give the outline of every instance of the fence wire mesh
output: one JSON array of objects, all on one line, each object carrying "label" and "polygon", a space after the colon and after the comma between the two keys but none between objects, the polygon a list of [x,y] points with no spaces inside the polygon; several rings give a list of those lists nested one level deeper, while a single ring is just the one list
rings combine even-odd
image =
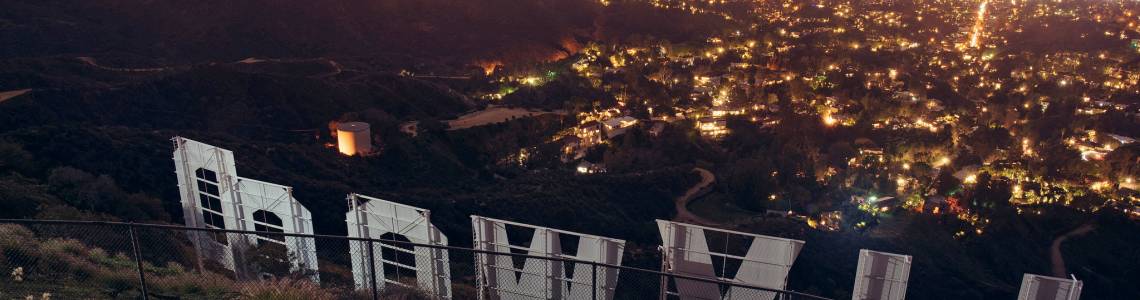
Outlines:
[{"label": "fence wire mesh", "polygon": [[0,220],[0,299],[534,299],[825,299],[799,293],[765,289],[727,282],[672,275],[646,269],[529,255],[525,253],[498,253],[463,248],[426,245],[397,240],[359,239],[332,236],[205,229],[160,225],[95,222]]}]

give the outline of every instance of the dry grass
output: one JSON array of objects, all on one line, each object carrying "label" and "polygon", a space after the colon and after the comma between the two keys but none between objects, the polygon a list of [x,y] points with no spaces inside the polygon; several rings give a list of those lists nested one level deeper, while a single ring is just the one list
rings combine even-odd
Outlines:
[{"label": "dry grass", "polygon": [[[89,246],[77,240],[56,238],[46,239],[37,238],[33,232],[20,225],[0,225],[0,276],[0,299],[23,298],[30,295],[38,297],[44,293],[54,294],[59,298],[134,298],[140,295],[140,286],[135,260],[123,253],[110,253],[103,249]],[[169,296],[184,299],[250,299],[311,300],[351,298],[352,291],[323,288],[309,280],[301,279],[282,279],[253,282],[237,282],[226,276],[210,272],[187,272],[184,267],[176,263],[170,263],[165,266],[156,266],[144,261],[150,295]],[[395,297],[394,299],[416,299],[420,298]]]}]

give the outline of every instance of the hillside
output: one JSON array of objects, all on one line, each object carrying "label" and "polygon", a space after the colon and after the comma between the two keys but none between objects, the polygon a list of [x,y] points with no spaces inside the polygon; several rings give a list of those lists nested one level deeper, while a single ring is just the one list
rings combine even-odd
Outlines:
[{"label": "hillside", "polygon": [[[365,56],[400,54],[445,61],[537,61],[566,56],[588,41],[599,39],[622,39],[643,29],[625,22],[644,21],[638,24],[654,24],[658,38],[703,39],[701,32],[710,32],[716,20],[654,10],[641,4],[626,4],[604,7],[593,1],[559,0],[531,1],[493,0],[458,1],[440,0],[340,0],[316,2],[287,0],[159,2],[142,0],[102,0],[75,2],[70,1],[2,0],[0,6],[0,40],[0,58],[61,55],[117,57],[136,64],[141,60],[166,64],[213,61],[235,61],[250,57],[282,57]],[[674,17],[687,18],[692,22],[664,22]],[[631,18],[635,14],[647,17]]]},{"label": "hillside", "polygon": [[[241,176],[294,187],[294,196],[311,211],[317,234],[345,235],[346,193],[359,193],[431,210],[432,219],[455,247],[471,247],[471,214],[627,240],[623,265],[660,269],[660,238],[653,220],[676,218],[677,205],[718,227],[807,241],[789,274],[788,289],[839,299],[849,298],[860,248],[912,255],[914,259],[907,299],[1010,299],[1017,293],[1022,274],[1072,274],[1085,282],[1084,299],[1137,299],[1140,262],[1137,185],[1138,146],[1104,136],[1134,136],[1140,126],[1137,90],[1134,9],[1097,2],[1019,2],[1033,14],[1010,14],[1004,2],[978,14],[982,46],[964,46],[975,5],[951,1],[897,1],[826,5],[751,1],[533,0],[243,0],[163,1],[143,0],[0,0],[0,218],[101,220],[183,224],[170,138],[181,136],[234,151]],[[12,258],[27,259],[31,279],[68,281],[57,297],[76,298],[89,284],[110,297],[130,297],[128,249],[85,234],[0,224],[0,272],[11,272]],[[161,294],[198,293],[200,287],[180,284],[194,256],[184,238],[150,232],[147,258]],[[319,245],[322,284],[350,298],[349,282],[347,242]],[[348,121],[369,123],[374,156],[341,156],[329,128]],[[239,286],[224,284],[200,294],[207,298],[247,296]],[[707,177],[709,186],[685,206],[673,200]],[[1094,19],[1053,16],[1030,22],[1033,16],[1091,11]],[[455,258],[455,269],[470,268],[472,260]],[[586,174],[578,166],[601,166],[600,174]],[[307,283],[284,289],[317,289]],[[264,282],[261,289],[291,282]]]}]

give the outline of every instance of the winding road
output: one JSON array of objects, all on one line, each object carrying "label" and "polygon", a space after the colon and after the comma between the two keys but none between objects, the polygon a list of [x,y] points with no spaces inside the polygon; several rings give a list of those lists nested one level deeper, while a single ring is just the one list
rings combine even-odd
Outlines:
[{"label": "winding road", "polygon": [[1050,247],[1052,267],[1052,272],[1054,277],[1064,278],[1068,278],[1062,252],[1060,248],[1062,243],[1072,237],[1084,235],[1095,229],[1094,224],[1085,224],[1055,239]]},{"label": "winding road", "polygon": [[298,58],[292,59],[270,58],[250,57],[233,63],[238,64],[256,64],[269,62],[276,63],[294,63],[322,61],[330,66],[331,70],[320,74],[310,75],[307,77],[314,78],[323,78],[335,76],[347,71],[356,71],[347,69],[342,65],[334,60],[322,57],[318,58]]},{"label": "winding road", "polygon": [[96,59],[92,57],[85,57],[77,57],[75,58],[90,66],[101,69],[110,71],[123,72],[159,72],[168,71],[173,69],[173,67],[166,67],[144,68],[130,68],[112,67],[100,65]]},{"label": "winding road", "polygon": [[707,226],[712,226],[719,225],[719,223],[711,221],[696,215],[689,211],[687,207],[688,203],[694,199],[705,194],[710,190],[712,185],[716,180],[715,175],[706,169],[697,167],[692,170],[698,172],[701,177],[700,182],[690,188],[682,195],[676,198],[675,203],[677,213],[673,221],[695,224]]}]

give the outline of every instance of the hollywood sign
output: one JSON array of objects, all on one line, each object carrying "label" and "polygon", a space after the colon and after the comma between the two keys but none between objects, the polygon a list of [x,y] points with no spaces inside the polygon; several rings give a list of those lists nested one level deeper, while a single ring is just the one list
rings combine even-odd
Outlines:
[{"label": "hollywood sign", "polygon": [[[415,288],[440,298],[451,298],[450,270],[447,249],[378,242],[350,241],[350,247],[352,270],[357,289],[373,289],[372,282],[376,283],[376,289],[383,289],[386,284],[407,285],[397,279],[403,273],[405,278],[410,275],[415,278]],[[349,237],[388,240],[401,240],[419,244],[444,246],[448,244],[447,237],[430,222],[430,211],[393,202],[357,194],[349,194],[349,211],[345,214]],[[382,255],[389,252],[396,255]]]},{"label": "hollywood sign", "polygon": [[258,235],[231,234],[220,232],[195,232],[191,234],[191,240],[199,255],[220,264],[240,278],[249,278],[274,276],[251,262],[263,253],[287,252],[290,271],[318,280],[316,251],[313,239],[279,235],[272,233],[292,233],[313,234],[311,213],[294,198],[291,187],[238,177],[232,151],[176,136],[173,140],[175,147],[173,154],[185,224],[190,227],[264,232]]},{"label": "hollywood sign", "polygon": [[1080,294],[1083,287],[1083,283],[1075,279],[1053,277],[1030,274],[1024,274],[1022,283],[1017,300],[1076,300],[1080,298]]},{"label": "hollywood sign", "polygon": [[[290,270],[318,281],[318,269],[314,239],[279,235],[273,233],[313,234],[311,213],[292,196],[292,187],[238,177],[232,151],[175,136],[174,163],[187,227],[257,231],[255,235],[197,232],[190,235],[200,260],[214,261],[243,279],[273,276],[249,267],[248,253],[263,248],[285,249]],[[475,255],[476,280],[480,298],[516,300],[529,299],[614,299],[620,269],[594,265],[620,265],[626,241],[616,239],[472,215],[474,249],[482,251]],[[753,286],[777,290],[785,289],[791,267],[805,243],[801,241],[662,220],[656,222],[662,241],[662,273],[709,280],[674,278],[662,279],[658,293],[661,298],[700,299],[777,299],[777,293],[744,287]],[[432,223],[429,210],[358,194],[349,194],[345,220],[350,238],[349,249],[353,278],[357,289],[383,289],[389,285],[414,288],[437,298],[452,299],[448,238]],[[905,298],[912,260],[910,256],[861,249],[852,296],[853,300],[900,300]],[[1018,299],[1078,300],[1082,285],[1080,281],[1026,274]],[[737,284],[724,290],[718,282]],[[397,278],[415,277],[415,281],[401,281]]]},{"label": "hollywood sign", "polygon": [[[784,289],[789,271],[804,242],[800,241],[718,229],[670,221],[656,220],[663,242],[662,269],[668,273],[757,286],[774,289]],[[662,289],[664,293],[678,296],[683,299],[775,299],[777,293],[751,291],[735,286],[723,292],[716,283],[684,279],[674,279],[675,292]],[[748,249],[743,253],[732,253],[731,249]],[[714,242],[710,237],[717,238]]]},{"label": "hollywood sign", "polygon": [[866,299],[897,300],[905,299],[905,294],[909,277],[912,260],[910,256],[868,250],[860,250],[859,262],[856,273],[856,280],[853,292],[853,300]]},{"label": "hollywood sign", "polygon": [[[481,253],[476,255],[476,263],[480,295],[489,294],[492,299],[612,299],[618,278],[618,270],[614,268],[593,269],[592,265],[547,259],[525,258],[520,262],[513,257]],[[612,265],[620,265],[625,244],[623,240],[572,232],[479,216],[471,216],[474,230],[475,249],[500,253],[516,253],[542,257],[566,259]]]}]

